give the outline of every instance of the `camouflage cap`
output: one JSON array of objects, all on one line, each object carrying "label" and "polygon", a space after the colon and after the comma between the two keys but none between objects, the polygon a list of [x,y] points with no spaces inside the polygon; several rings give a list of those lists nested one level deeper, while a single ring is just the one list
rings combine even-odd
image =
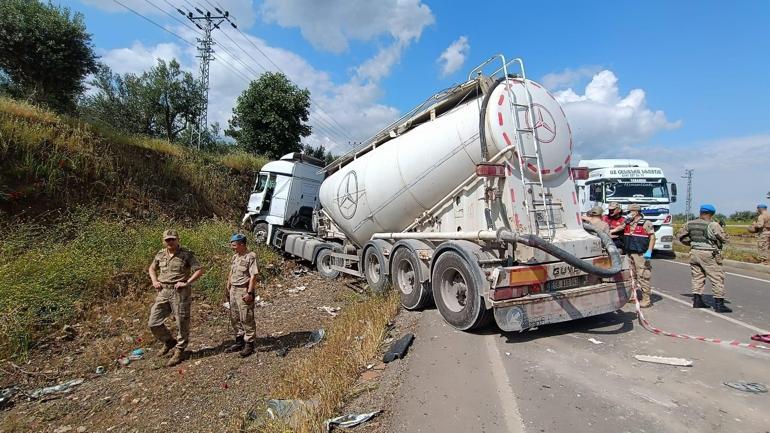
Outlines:
[{"label": "camouflage cap", "polygon": [[603,215],[604,211],[602,207],[600,206],[594,206],[586,213],[589,215],[595,216],[599,216]]},{"label": "camouflage cap", "polygon": [[168,229],[163,232],[163,240],[172,239],[177,239],[179,238],[178,233],[176,230],[172,229]]},{"label": "camouflage cap", "polygon": [[610,210],[619,209],[620,207],[619,203],[615,202],[610,202],[608,206],[609,211]]},{"label": "camouflage cap", "polygon": [[628,210],[631,211],[641,211],[641,207],[639,204],[633,203],[628,206]]}]

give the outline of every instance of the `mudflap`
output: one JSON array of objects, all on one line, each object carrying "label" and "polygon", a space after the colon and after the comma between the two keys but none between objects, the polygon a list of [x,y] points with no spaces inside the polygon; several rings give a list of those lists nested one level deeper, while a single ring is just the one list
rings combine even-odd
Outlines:
[{"label": "mudflap", "polygon": [[502,331],[519,331],[547,324],[568,321],[615,311],[627,303],[631,293],[631,282],[612,282],[566,290],[554,293],[531,295],[494,304],[494,317],[497,324]]}]

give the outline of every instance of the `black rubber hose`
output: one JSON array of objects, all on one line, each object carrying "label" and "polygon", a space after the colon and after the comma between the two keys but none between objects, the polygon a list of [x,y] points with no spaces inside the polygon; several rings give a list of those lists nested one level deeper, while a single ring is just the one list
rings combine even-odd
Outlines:
[{"label": "black rubber hose", "polygon": [[598,236],[607,251],[611,261],[611,268],[606,268],[600,267],[585,261],[535,235],[530,234],[518,235],[506,229],[502,229],[498,231],[498,239],[509,242],[516,242],[539,249],[559,259],[588,273],[602,277],[611,277],[619,273],[622,268],[622,264],[620,254],[617,248],[608,234],[598,230],[593,226],[584,222],[584,229]]},{"label": "black rubber hose", "polygon": [[487,161],[489,157],[488,152],[488,148],[486,140],[485,132],[486,126],[486,112],[488,104],[494,89],[506,78],[504,77],[499,77],[489,89],[486,95],[485,94],[482,102],[479,120],[479,134],[481,150],[481,153],[483,161]]}]

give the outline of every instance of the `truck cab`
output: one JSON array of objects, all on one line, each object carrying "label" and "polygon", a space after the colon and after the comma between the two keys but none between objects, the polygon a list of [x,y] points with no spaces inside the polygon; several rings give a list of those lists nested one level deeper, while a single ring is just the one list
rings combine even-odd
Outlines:
[{"label": "truck cab", "polygon": [[636,203],[641,205],[644,218],[652,222],[655,229],[656,239],[655,250],[673,252],[673,231],[670,204],[676,201],[677,188],[675,183],[668,183],[663,171],[659,168],[649,166],[646,161],[629,159],[604,159],[602,160],[581,160],[573,170],[579,203],[583,213],[595,206],[601,206],[606,210],[610,202],[617,202],[625,212],[629,204]]},{"label": "truck cab", "polygon": [[242,225],[252,231],[258,243],[268,243],[276,228],[284,227],[301,230],[311,230],[313,210],[318,206],[318,194],[323,175],[320,171],[324,162],[300,153],[289,153],[276,161],[272,161],[264,165],[258,175],[248,201],[246,212],[242,220]]}]

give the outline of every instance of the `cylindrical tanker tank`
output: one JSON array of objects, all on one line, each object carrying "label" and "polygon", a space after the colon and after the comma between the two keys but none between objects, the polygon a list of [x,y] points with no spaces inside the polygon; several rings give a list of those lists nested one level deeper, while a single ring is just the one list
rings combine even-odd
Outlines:
[{"label": "cylindrical tanker tank", "polygon": [[[493,156],[513,144],[517,136],[521,138],[526,156],[535,152],[531,133],[535,133],[540,144],[543,179],[545,183],[558,184],[566,179],[569,168],[572,145],[571,135],[565,115],[559,104],[548,91],[536,83],[528,80],[526,88],[530,91],[533,113],[530,117],[524,83],[519,78],[501,81],[487,93],[474,99],[467,100],[433,120],[419,125],[388,141],[344,166],[325,180],[320,187],[320,202],[327,213],[352,242],[360,246],[367,242],[375,232],[400,232],[425,211],[430,209],[475,171],[476,164],[483,161],[479,136],[481,107],[485,106],[485,133],[488,156]],[[534,160],[526,159],[524,174],[531,179],[537,178]],[[513,118],[513,112],[518,114],[518,130]],[[517,156],[509,162],[518,169]],[[509,94],[514,98],[513,105],[509,104]]]}]

